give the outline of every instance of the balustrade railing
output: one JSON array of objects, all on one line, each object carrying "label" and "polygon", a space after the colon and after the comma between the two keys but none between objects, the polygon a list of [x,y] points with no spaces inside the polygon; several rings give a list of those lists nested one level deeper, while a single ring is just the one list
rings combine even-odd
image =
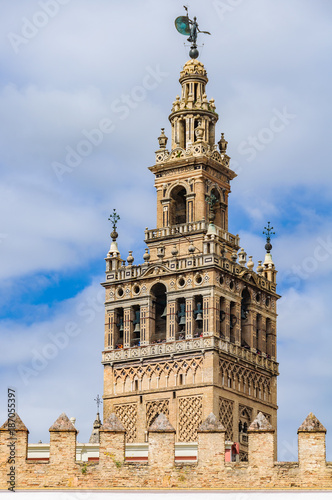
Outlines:
[{"label": "balustrade railing", "polygon": [[146,358],[158,355],[163,355],[181,353],[202,350],[218,349],[219,351],[227,353],[260,367],[274,372],[278,372],[278,363],[264,355],[258,354],[222,339],[212,336],[205,336],[203,337],[174,341],[120,349],[113,349],[110,347],[103,352],[102,361],[103,364],[125,360],[133,360],[142,358]]}]

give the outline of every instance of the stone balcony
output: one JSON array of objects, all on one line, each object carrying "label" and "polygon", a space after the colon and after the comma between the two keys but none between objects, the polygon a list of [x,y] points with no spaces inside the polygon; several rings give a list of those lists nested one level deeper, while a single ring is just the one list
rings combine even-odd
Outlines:
[{"label": "stone balcony", "polygon": [[[145,241],[147,244],[155,241],[159,239],[164,239],[168,237],[174,237],[183,235],[185,236],[195,234],[193,233],[206,232],[208,229],[208,223],[204,220],[195,222],[179,224],[161,228],[157,229],[145,229]],[[218,238],[222,238],[226,242],[235,247],[239,247],[239,242],[240,240],[238,235],[234,235],[216,226],[215,227]]]},{"label": "stone balcony", "polygon": [[162,355],[171,355],[182,354],[200,351],[213,350],[219,350],[220,353],[224,352],[244,361],[271,372],[276,375],[278,374],[278,364],[275,360],[268,358],[264,355],[258,354],[222,339],[213,336],[174,341],[135,347],[112,350],[104,350],[102,357],[102,363],[107,364],[116,362],[131,361],[147,359]]}]

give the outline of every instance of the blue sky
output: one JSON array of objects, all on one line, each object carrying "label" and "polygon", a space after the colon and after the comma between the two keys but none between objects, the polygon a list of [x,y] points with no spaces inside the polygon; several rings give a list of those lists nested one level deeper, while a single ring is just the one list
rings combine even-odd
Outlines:
[{"label": "blue sky", "polygon": [[[0,204],[1,208],[0,243],[0,339],[1,420],[5,422],[7,385],[17,387],[18,412],[30,431],[30,442],[49,441],[48,429],[62,411],[77,418],[80,442],[88,440],[95,415],[94,397],[103,392],[101,353],[103,345],[103,281],[110,234],[109,215],[115,207],[120,215],[118,244],[124,259],[132,249],[136,264],[142,261],[144,228],[155,228],[155,195],[152,175],[147,168],[153,164],[161,126],[170,138],[168,117],[173,100],[180,91],[179,72],[189,56],[183,38],[174,28],[174,18],[184,13],[183,2],[92,0],[17,1],[3,4],[1,20],[0,127]],[[218,134],[224,131],[233,168],[239,176],[232,183],[229,211],[229,231],[241,236],[241,245],[256,263],[264,258],[263,229],[269,219],[276,230],[272,253],[278,272],[278,292],[283,295],[278,308],[278,360],[281,368],[278,384],[278,413],[279,459],[297,460],[297,429],[311,410],[327,428],[327,457],[332,460],[331,369],[332,336],[330,306],[332,268],[331,175],[331,90],[332,7],[327,1],[207,0],[203,2],[196,0],[189,3],[191,16],[197,15],[200,28],[213,34],[203,38],[200,58],[208,72],[207,98],[214,97],[219,115]],[[90,136],[91,149],[81,151],[80,144]]]}]

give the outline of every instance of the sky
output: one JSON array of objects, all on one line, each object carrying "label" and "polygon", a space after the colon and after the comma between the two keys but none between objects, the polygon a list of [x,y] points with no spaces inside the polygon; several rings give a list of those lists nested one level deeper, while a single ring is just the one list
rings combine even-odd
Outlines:
[{"label": "sky", "polygon": [[[7,420],[7,387],[15,387],[18,413],[30,431],[29,442],[49,441],[48,429],[62,412],[76,419],[79,442],[88,442],[96,412],[95,397],[103,392],[103,290],[100,284],[105,278],[105,258],[109,248],[111,226],[108,218],[114,207],[120,215],[118,244],[123,260],[132,250],[136,265],[144,260],[144,229],[156,227],[156,201],[153,176],[146,167],[153,166],[161,127],[170,138],[169,116],[173,100],[180,91],[179,74],[189,55],[186,39],[174,29],[174,18],[184,14],[183,2],[154,0],[22,0],[2,2],[1,30],[0,115],[0,399],[0,424]],[[250,0],[193,0],[188,3],[190,16],[197,16],[200,29],[212,32],[199,38],[200,59],[208,72],[207,98],[214,98],[219,116],[216,133],[225,132],[232,167],[236,173],[229,201],[229,232],[240,235],[242,248],[257,262],[265,258],[263,228],[270,220],[275,232],[272,254],[278,273],[278,356],[280,375],[278,379],[278,460],[297,461],[297,430],[310,411],[327,427],[327,458],[332,461],[332,366],[331,296],[332,268],[331,95],[332,4],[323,0]]]}]

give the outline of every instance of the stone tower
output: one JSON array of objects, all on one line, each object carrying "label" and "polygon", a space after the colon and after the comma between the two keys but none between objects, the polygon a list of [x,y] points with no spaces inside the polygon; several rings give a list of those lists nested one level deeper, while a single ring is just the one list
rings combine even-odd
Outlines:
[{"label": "stone tower", "polygon": [[253,262],[239,245],[239,237],[228,232],[228,199],[231,181],[236,175],[230,168],[230,157],[226,154],[227,143],[223,135],[216,146],[215,132],[218,116],[213,99],[208,100],[206,92],[207,74],[202,62],[192,59],[187,62],[180,74],[181,96],[176,96],[169,119],[172,133],[171,148],[167,149],[167,138],[162,128],[155,165],[148,169],[154,174],[157,194],[157,228],[145,230],[146,251],[143,264],[133,266],[134,258],[131,251],[126,262],[122,260],[118,249],[116,227],[111,235],[113,241],[106,259],[105,304],[105,348],[102,359],[104,367],[104,421],[113,411],[125,426],[127,442],[144,442],[148,427],[161,412],[167,415],[176,432],[176,442],[196,442],[199,424],[212,412],[218,417],[226,429],[226,440],[239,443],[241,460],[247,460],[248,427],[259,412],[263,413],[275,429],[277,424],[276,302],[276,272],[268,244],[264,264],[260,261],[255,272]]}]

